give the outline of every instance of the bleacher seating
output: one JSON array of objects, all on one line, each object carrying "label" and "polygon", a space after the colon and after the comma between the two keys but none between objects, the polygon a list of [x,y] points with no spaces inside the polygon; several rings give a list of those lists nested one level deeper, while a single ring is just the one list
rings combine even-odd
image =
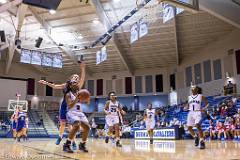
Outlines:
[{"label": "bleacher seating", "polygon": [[29,126],[28,137],[48,137],[48,135],[46,131],[46,130],[43,125],[39,125],[36,123],[40,122],[40,118],[37,112],[33,110],[29,111],[28,110],[29,122]]}]

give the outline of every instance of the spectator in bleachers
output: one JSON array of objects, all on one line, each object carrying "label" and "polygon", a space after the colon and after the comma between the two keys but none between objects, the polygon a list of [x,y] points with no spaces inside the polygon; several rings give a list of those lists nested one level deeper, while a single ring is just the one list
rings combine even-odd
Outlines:
[{"label": "spectator in bleachers", "polygon": [[216,138],[216,128],[212,120],[209,120],[209,125],[208,132],[209,130],[210,139],[212,139],[212,140]]},{"label": "spectator in bleachers", "polygon": [[224,95],[233,95],[231,94],[236,93],[236,84],[234,84],[230,81],[228,81],[228,84],[224,86]]},{"label": "spectator in bleachers", "polygon": [[240,117],[236,117],[235,120],[234,128],[235,126],[234,131],[234,136],[235,140],[240,140]]},{"label": "spectator in bleachers", "polygon": [[224,134],[225,135],[227,136],[224,138],[228,139],[231,139],[232,134],[233,136],[232,131],[232,125],[233,121],[231,117],[226,117],[224,124],[225,127]]},{"label": "spectator in bleachers", "polygon": [[218,139],[221,140],[225,140],[227,138],[225,132],[225,127],[223,123],[218,121],[216,127],[218,135]]},{"label": "spectator in bleachers", "polygon": [[161,127],[161,123],[158,121],[156,124],[156,129],[160,129]]},{"label": "spectator in bleachers", "polygon": [[180,121],[176,118],[172,118],[174,119],[170,121],[170,126],[179,126],[180,125]]},{"label": "spectator in bleachers", "polygon": [[161,127],[166,127],[166,123],[167,122],[163,121],[162,120]]},{"label": "spectator in bleachers", "polygon": [[227,115],[227,107],[225,103],[221,106],[221,115],[220,113],[221,117],[221,118],[225,118]]},{"label": "spectator in bleachers", "polygon": [[236,118],[240,118],[240,107],[237,112],[238,113],[235,113],[233,117]]}]

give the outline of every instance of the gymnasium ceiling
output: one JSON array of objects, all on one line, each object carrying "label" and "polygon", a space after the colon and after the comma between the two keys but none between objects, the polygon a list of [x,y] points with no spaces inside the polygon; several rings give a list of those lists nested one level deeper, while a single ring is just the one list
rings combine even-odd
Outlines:
[{"label": "gymnasium ceiling", "polygon": [[[141,10],[116,30],[111,40],[107,44],[108,60],[96,66],[96,52],[103,46],[100,44],[91,49],[83,49],[83,47],[91,44],[104,33],[109,26],[115,24],[136,6],[135,0],[97,0],[93,0],[88,4],[79,0],[62,0],[56,14],[51,14],[46,10],[29,6],[23,6],[21,3],[17,5],[13,5],[3,12],[1,10],[5,4],[0,5],[0,30],[5,30],[8,40],[12,42],[16,36],[13,21],[17,29],[21,29],[20,38],[22,41],[22,48],[40,50],[49,53],[62,53],[64,60],[64,64],[63,69],[55,69],[31,65],[34,69],[47,74],[52,72],[67,73],[74,73],[79,70],[75,55],[83,55],[88,67],[87,70],[90,74],[96,73],[128,70],[132,75],[136,69],[176,66],[180,64],[183,59],[193,55],[200,49],[240,27],[240,22],[236,20],[236,13],[240,12],[240,7],[229,0],[217,0],[218,4],[216,8],[213,0],[210,4],[205,0],[200,0],[200,11],[196,13],[186,11],[178,15],[175,19],[163,24],[160,11],[157,16],[152,19],[149,28],[149,34],[130,45],[130,26],[140,19],[146,14],[146,10]],[[38,37],[42,37],[43,41],[40,48],[35,48],[35,41]],[[12,63],[19,63],[19,54],[16,50],[13,58]],[[228,1],[225,11],[230,14],[223,16],[221,11],[226,5],[226,1]],[[7,61],[6,69],[11,67],[11,61]],[[20,0],[14,0],[7,3],[12,3]],[[6,61],[3,55],[1,61]],[[59,43],[65,46],[59,47]],[[7,48],[5,54],[9,54]],[[74,46],[78,46],[74,50]]]}]

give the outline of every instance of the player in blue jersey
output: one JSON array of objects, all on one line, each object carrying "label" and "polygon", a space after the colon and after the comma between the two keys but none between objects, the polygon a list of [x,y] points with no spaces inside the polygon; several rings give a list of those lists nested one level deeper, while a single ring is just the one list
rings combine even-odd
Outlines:
[{"label": "player in blue jersey", "polygon": [[17,123],[16,127],[17,137],[18,142],[20,142],[20,138],[23,137],[24,139],[24,141],[27,136],[26,133],[26,120],[27,114],[24,110],[23,112],[23,108],[20,106],[19,105],[18,110],[19,110],[16,115]]},{"label": "player in blue jersey", "polygon": [[14,114],[11,116],[12,126],[12,130],[13,138],[16,139],[17,133],[16,131],[17,119],[16,120],[17,109]]},{"label": "player in blue jersey", "polygon": [[[54,89],[62,89],[64,94],[70,89],[70,82],[75,80],[76,81],[78,82],[78,85],[80,89],[82,88],[85,80],[85,63],[80,63],[81,74],[80,77],[76,74],[74,74],[68,79],[66,83],[60,84],[56,84],[48,82],[44,80],[40,80],[39,83],[46,85]],[[67,120],[66,116],[67,112],[67,104],[64,97],[60,107],[59,112],[59,117],[60,125],[59,132],[59,136],[56,142],[56,145],[59,145],[63,137],[64,131],[67,124]],[[76,143],[73,142],[72,145],[74,150],[78,148],[77,147]],[[69,131],[71,127],[69,124]]]}]

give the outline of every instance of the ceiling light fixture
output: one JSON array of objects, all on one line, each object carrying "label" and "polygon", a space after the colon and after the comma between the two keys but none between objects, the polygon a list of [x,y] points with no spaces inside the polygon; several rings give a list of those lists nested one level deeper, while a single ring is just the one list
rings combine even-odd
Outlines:
[{"label": "ceiling light fixture", "polygon": [[8,2],[7,0],[0,0],[0,4],[4,4]]},{"label": "ceiling light fixture", "polygon": [[83,39],[83,37],[80,33],[80,36],[79,34],[77,38],[79,39]]},{"label": "ceiling light fixture", "polygon": [[95,24],[97,24],[101,22],[97,19],[94,19],[92,22]]},{"label": "ceiling light fixture", "polygon": [[52,9],[50,10],[49,11],[50,14],[55,14],[56,12],[57,11]]},{"label": "ceiling light fixture", "polygon": [[119,0],[113,0],[115,2],[113,3],[117,3],[121,1]]}]

